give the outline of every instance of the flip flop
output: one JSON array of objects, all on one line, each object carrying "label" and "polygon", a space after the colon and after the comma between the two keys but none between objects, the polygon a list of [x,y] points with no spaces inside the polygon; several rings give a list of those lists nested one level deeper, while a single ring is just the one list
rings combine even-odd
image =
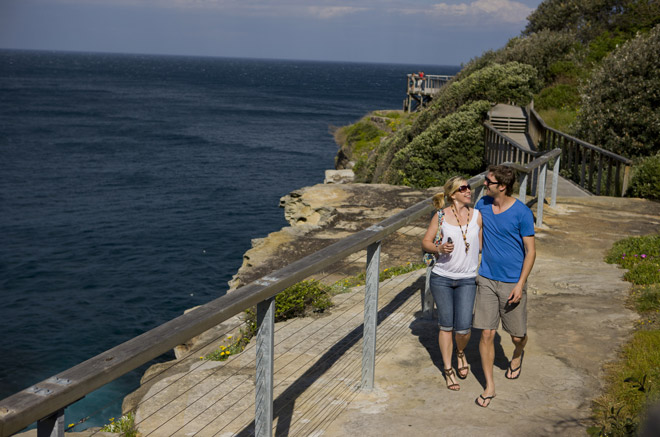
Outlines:
[{"label": "flip flop", "polygon": [[[475,404],[483,408],[487,408],[490,404],[491,400],[497,395],[487,396],[479,395],[479,397],[475,399]],[[480,404],[479,399],[483,400]]]},{"label": "flip flop", "polygon": [[[522,372],[521,368],[522,366],[524,355],[524,351],[523,351],[520,358],[520,363],[518,367],[512,370],[511,363],[510,361],[509,366],[506,373],[505,374],[505,378],[512,380],[517,379],[518,379]],[[509,376],[514,374],[513,373],[519,371],[517,375],[514,377]]]}]

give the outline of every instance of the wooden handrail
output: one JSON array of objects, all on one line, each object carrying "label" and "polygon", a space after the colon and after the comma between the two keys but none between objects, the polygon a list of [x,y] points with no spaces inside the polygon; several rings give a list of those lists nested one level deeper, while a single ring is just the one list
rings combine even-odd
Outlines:
[{"label": "wooden handrail", "polygon": [[562,157],[566,176],[588,191],[600,196],[603,189],[606,196],[611,194],[624,196],[628,186],[633,162],[629,159],[579,139],[548,126],[545,123],[533,108],[528,108],[530,113],[530,119],[533,132],[529,132],[540,144],[542,148],[547,149],[554,147],[562,148]]}]

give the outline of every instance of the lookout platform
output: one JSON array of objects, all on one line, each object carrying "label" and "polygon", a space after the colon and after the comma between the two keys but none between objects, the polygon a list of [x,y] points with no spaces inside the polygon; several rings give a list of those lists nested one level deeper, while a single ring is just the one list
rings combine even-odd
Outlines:
[{"label": "lookout platform", "polygon": [[413,112],[418,109],[425,106],[431,101],[433,97],[440,89],[443,86],[453,78],[453,76],[447,75],[427,75],[422,72],[414,74],[407,74],[407,96],[403,104],[404,111],[409,112]]}]

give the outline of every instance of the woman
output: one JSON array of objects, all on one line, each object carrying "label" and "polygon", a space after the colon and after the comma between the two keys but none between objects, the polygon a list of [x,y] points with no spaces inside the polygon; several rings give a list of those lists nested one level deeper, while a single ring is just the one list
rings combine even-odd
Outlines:
[{"label": "woman", "polygon": [[[452,358],[453,332],[455,332],[457,356],[457,376],[463,380],[469,375],[469,367],[464,351],[470,337],[474,301],[476,292],[476,281],[481,243],[482,218],[480,212],[470,207],[472,190],[465,179],[456,176],[449,179],[444,186],[444,192],[433,196],[433,202],[438,212],[432,218],[422,243],[423,250],[438,255],[433,268],[430,281],[431,290],[437,307],[439,330],[439,346],[441,351],[447,388],[454,391],[461,390],[451,364]],[[441,239],[434,243],[438,229],[441,220]]]}]

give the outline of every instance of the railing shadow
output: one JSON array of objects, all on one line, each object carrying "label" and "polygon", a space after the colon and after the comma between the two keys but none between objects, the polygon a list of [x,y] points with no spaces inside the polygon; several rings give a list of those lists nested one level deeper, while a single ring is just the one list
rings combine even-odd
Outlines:
[{"label": "railing shadow", "polygon": [[[302,394],[316,381],[332,367],[343,355],[362,339],[364,325],[361,324],[346,335],[327,351],[301,376],[273,401],[273,418],[278,418],[275,435],[289,435],[296,400]],[[426,279],[422,277],[401,291],[385,306],[378,311],[377,321],[378,325],[397,310],[413,295],[424,289]],[[244,428],[236,435],[242,437],[253,436],[255,431],[255,424],[254,420]]]}]

